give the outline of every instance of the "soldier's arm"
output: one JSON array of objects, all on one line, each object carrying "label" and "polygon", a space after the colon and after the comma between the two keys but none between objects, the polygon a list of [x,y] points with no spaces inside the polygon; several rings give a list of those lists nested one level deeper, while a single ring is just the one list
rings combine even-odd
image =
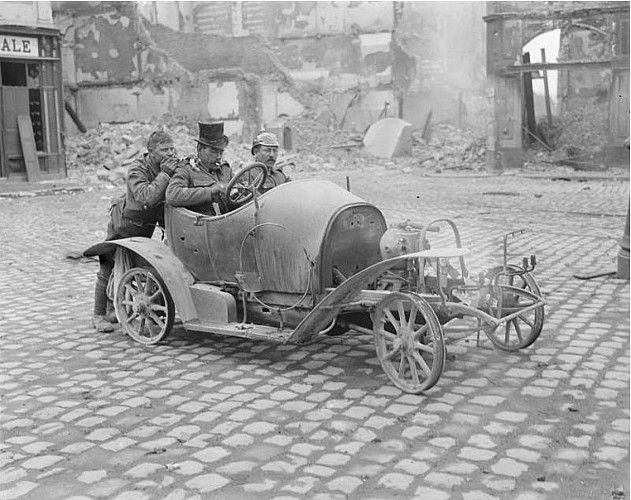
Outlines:
[{"label": "soldier's arm", "polygon": [[173,206],[193,206],[205,203],[212,203],[215,194],[219,192],[219,187],[217,183],[211,186],[197,187],[189,187],[190,183],[190,179],[187,169],[178,169],[170,181],[166,190],[166,202]]},{"label": "soldier's arm", "polygon": [[127,178],[127,188],[135,200],[148,207],[154,207],[164,200],[165,192],[167,188],[170,178],[168,174],[164,172],[160,172],[153,181],[150,181],[148,175],[146,167],[139,163],[134,163],[130,168]]}]

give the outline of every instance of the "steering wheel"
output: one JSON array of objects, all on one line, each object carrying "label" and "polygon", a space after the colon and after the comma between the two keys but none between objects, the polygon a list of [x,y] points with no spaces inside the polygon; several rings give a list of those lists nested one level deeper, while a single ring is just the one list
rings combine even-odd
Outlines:
[{"label": "steering wheel", "polygon": [[247,165],[242,169],[231,179],[226,188],[225,198],[227,202],[229,209],[232,210],[244,205],[252,199],[255,191],[262,187],[267,177],[267,170],[265,165],[260,162],[255,162]]}]

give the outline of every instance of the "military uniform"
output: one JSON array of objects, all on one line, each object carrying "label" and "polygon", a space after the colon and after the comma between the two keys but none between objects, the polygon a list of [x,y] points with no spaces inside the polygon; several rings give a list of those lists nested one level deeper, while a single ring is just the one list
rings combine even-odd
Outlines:
[{"label": "military uniform", "polygon": [[[126,193],[113,200],[110,209],[110,218],[107,229],[106,241],[136,236],[151,237],[156,225],[164,226],[164,195],[171,176],[165,172],[161,172],[159,166],[155,166],[149,160],[147,152],[142,158],[135,160],[129,168],[126,183]],[[109,279],[114,267],[114,260],[115,250],[98,256],[100,265],[95,287],[94,307],[93,316],[105,316],[110,305],[107,295],[107,287]]]},{"label": "military uniform", "polygon": [[[267,173],[266,179],[262,186],[258,189],[259,193],[264,193],[281,184],[291,181],[291,178],[285,174],[282,170],[274,168],[270,169],[266,167]],[[253,172],[249,172],[248,175],[250,184],[252,183],[255,175]]]},{"label": "military uniform", "polygon": [[171,178],[166,172],[161,172],[159,166],[153,166],[145,153],[142,158],[135,160],[129,168],[127,178],[127,189],[124,195],[114,200],[111,207],[109,228],[106,240],[112,240],[126,237],[141,236],[150,237],[157,223],[164,228],[164,206],[165,192]]},{"label": "military uniform", "polygon": [[169,205],[185,207],[193,211],[212,216],[228,212],[228,208],[222,195],[226,186],[232,178],[232,170],[228,163],[223,163],[219,165],[213,165],[212,169],[207,169],[198,158],[190,158],[183,163],[173,176],[166,191],[166,201]]}]

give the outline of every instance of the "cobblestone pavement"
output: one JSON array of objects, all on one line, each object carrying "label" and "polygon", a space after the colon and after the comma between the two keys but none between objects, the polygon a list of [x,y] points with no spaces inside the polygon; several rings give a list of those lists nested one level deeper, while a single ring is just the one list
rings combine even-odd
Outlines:
[{"label": "cobblestone pavement", "polygon": [[[423,396],[405,395],[388,382],[378,363],[370,336],[357,334],[323,338],[308,346],[283,346],[183,331],[180,327],[161,345],[143,348],[119,332],[97,335],[89,325],[96,262],[66,258],[102,238],[110,190],[28,198],[0,199],[0,376],[1,402],[0,498],[67,499],[108,498],[124,499],[187,498],[240,499],[383,499],[461,500],[629,499],[629,283],[609,276],[582,281],[571,274],[599,269],[614,270],[628,204],[628,182],[593,180],[583,182],[525,178],[513,175],[490,177],[417,177],[386,172],[351,172],[349,181],[354,192],[381,207],[390,223],[450,216],[460,225],[465,245],[475,250],[469,266],[477,271],[501,261],[501,237],[508,231],[524,227],[527,232],[511,243],[511,254],[538,254],[536,275],[548,301],[544,331],[532,347],[516,353],[500,352],[469,338],[451,341],[446,369],[437,385]],[[329,176],[343,186],[344,174]]]}]

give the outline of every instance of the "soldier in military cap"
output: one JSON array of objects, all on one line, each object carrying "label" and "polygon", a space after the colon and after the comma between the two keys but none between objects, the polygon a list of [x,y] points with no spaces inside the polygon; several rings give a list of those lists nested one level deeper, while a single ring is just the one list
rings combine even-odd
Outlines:
[{"label": "soldier in military cap", "polygon": [[277,163],[278,153],[280,146],[279,142],[275,134],[262,130],[255,138],[252,145],[251,152],[254,157],[254,161],[262,163],[266,166],[267,172],[267,177],[263,185],[258,191],[262,193],[267,191],[280,184],[291,181],[290,177],[285,174]]},{"label": "soldier in military cap", "polygon": [[197,143],[197,156],[185,160],[172,178],[166,190],[166,203],[175,206],[181,206],[200,213],[214,216],[228,211],[223,195],[226,187],[233,175],[231,168],[227,162],[222,162],[222,155],[229,142],[228,137],[224,135],[224,122],[207,123],[199,122],[199,138],[195,139]]}]

